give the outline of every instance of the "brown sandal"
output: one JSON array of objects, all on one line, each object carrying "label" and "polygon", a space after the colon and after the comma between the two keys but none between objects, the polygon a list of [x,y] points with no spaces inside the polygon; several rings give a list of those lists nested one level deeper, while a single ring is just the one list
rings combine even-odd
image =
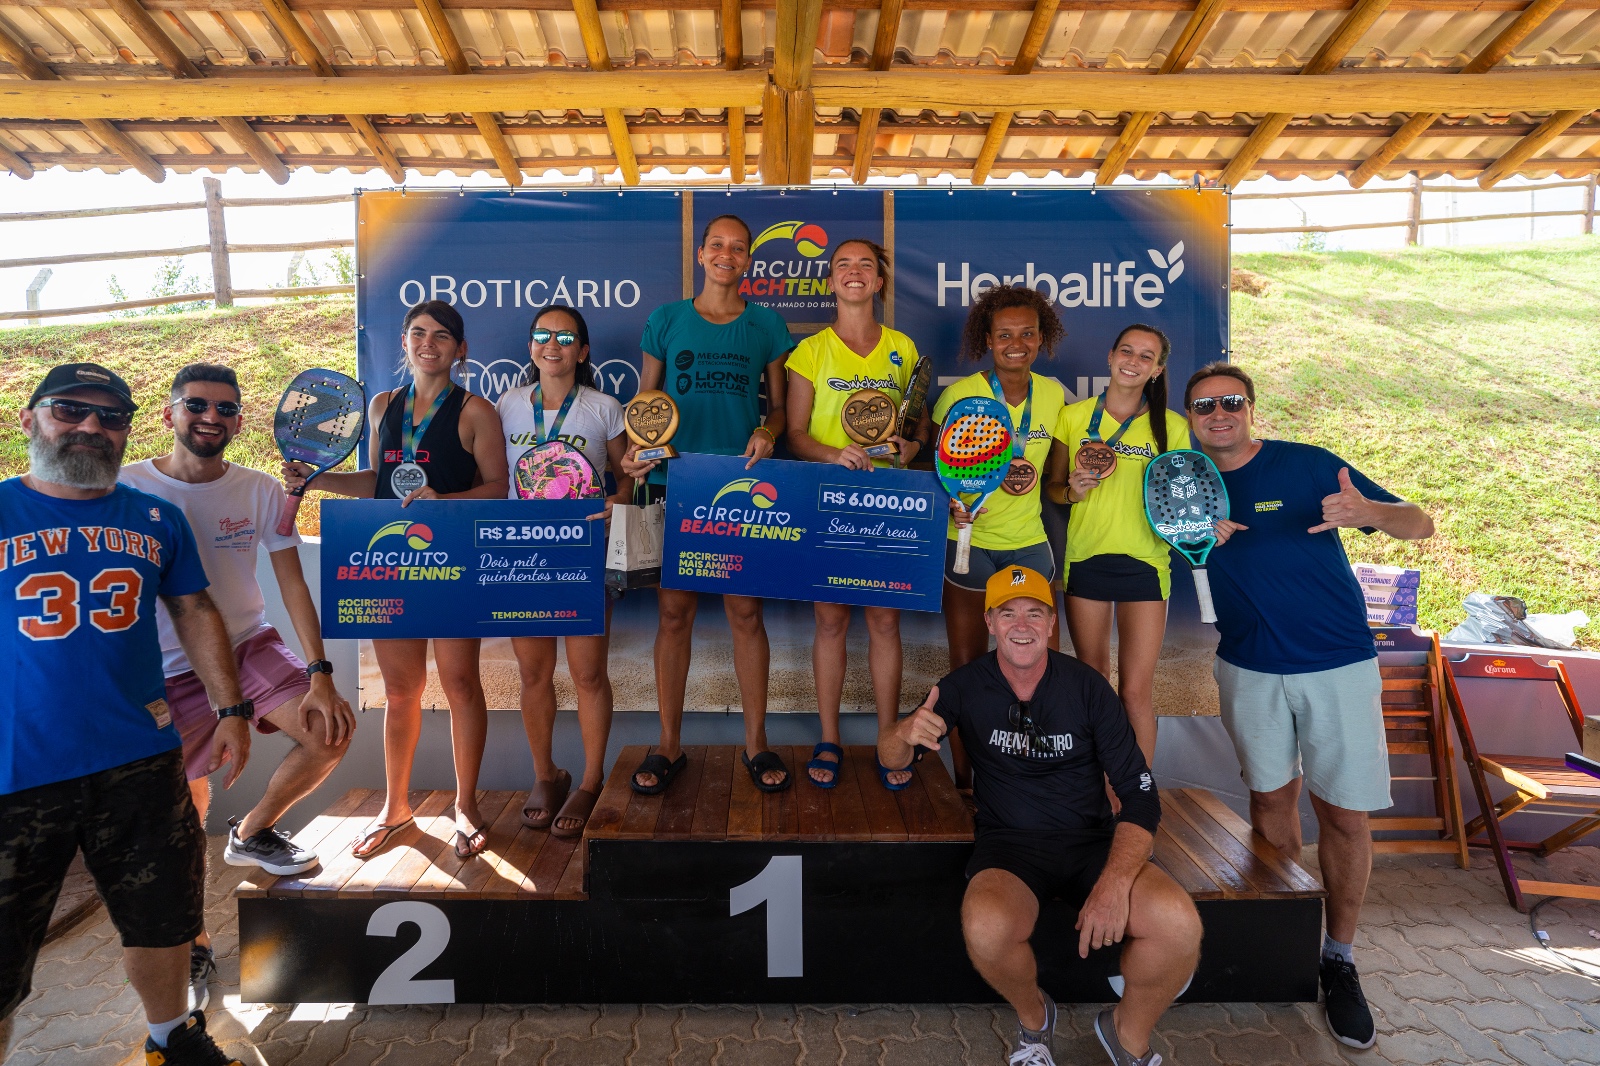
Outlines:
[{"label": "brown sandal", "polygon": [[556,816],[555,812],[563,806],[571,790],[572,780],[570,771],[559,770],[551,781],[538,781],[530,792],[522,810],[521,823],[529,828],[539,830],[550,829]]},{"label": "brown sandal", "polygon": [[372,827],[363,834],[351,842],[351,853],[354,858],[363,861],[375,855],[386,847],[394,834],[414,824],[414,815],[399,823],[389,825],[379,824]]},{"label": "brown sandal", "polygon": [[[580,788],[572,791],[551,823],[550,835],[563,839],[571,839],[581,837],[588,820],[599,798],[597,794]],[[567,829],[558,828],[555,823],[565,818],[578,819],[579,823],[576,827]]]}]

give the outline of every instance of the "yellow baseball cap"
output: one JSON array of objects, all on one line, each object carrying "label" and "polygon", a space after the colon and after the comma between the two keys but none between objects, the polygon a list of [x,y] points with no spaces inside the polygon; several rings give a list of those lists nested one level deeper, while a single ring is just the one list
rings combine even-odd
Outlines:
[{"label": "yellow baseball cap", "polygon": [[1048,581],[1038,571],[1022,566],[1009,566],[1001,569],[987,580],[985,594],[985,611],[993,609],[1015,598],[1021,597],[1032,598],[1054,609],[1055,601]]}]

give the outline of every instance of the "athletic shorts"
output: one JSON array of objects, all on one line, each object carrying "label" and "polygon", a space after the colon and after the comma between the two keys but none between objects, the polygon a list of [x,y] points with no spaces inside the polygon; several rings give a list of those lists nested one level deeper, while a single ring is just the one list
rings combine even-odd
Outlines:
[{"label": "athletic shorts", "polygon": [[169,948],[188,943],[203,930],[205,838],[184,777],[180,752],[174,750],[88,775],[0,796],[0,1019],[10,1015],[30,992],[32,971],[68,868],[79,848],[124,947]]},{"label": "athletic shorts", "polygon": [[1218,658],[1213,668],[1219,689],[1222,722],[1234,744],[1247,788],[1256,792],[1272,792],[1304,774],[1309,791],[1331,805],[1357,811],[1375,811],[1391,807],[1389,763],[1381,703],[1382,683],[1376,658],[1329,670],[1292,674],[1268,674],[1243,669]]},{"label": "athletic shorts", "polygon": [[1167,580],[1165,574],[1144,561],[1123,554],[1104,554],[1068,564],[1065,582],[1066,595],[1083,599],[1124,603],[1131,602],[1164,601],[1167,597]]},{"label": "athletic shorts", "polygon": [[1111,835],[1085,838],[1081,835],[1002,829],[979,831],[966,871],[969,880],[984,869],[999,869],[1013,874],[1031,890],[1041,905],[1058,898],[1080,908],[1088,897],[1104,868],[1112,842]]},{"label": "athletic shorts", "polygon": [[[266,734],[278,731],[278,727],[265,720],[267,715],[291,701],[300,699],[309,691],[311,683],[305,672],[305,664],[288,649],[275,629],[270,627],[234,647],[242,695],[255,703],[254,725],[259,733]],[[192,781],[206,778],[213,736],[219,723],[203,684],[194,671],[166,678],[166,699],[182,739],[184,765],[187,778]]]},{"label": "athletic shorts", "polygon": [[1049,543],[1043,542],[1017,549],[986,549],[975,546],[970,547],[969,570],[968,574],[956,574],[953,569],[957,544],[956,540],[948,540],[945,556],[945,580],[961,588],[976,592],[984,592],[989,577],[1006,567],[1020,565],[1037,571],[1049,582],[1053,580],[1056,570]]}]

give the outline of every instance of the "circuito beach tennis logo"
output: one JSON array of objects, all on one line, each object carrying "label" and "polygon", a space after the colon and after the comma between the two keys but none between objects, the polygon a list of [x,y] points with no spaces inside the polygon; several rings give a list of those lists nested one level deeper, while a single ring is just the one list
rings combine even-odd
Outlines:
[{"label": "circuito beach tennis logo", "polygon": [[[365,551],[352,552],[344,565],[339,566],[337,576],[339,580],[404,580],[447,581],[460,580],[464,567],[450,565],[449,552],[432,549],[435,538],[433,530],[423,523],[403,520],[386,523],[374,532]],[[394,547],[389,543],[379,543],[399,537],[404,547]]]},{"label": "circuito beach tennis logo", "polygon": [[799,541],[806,530],[790,526],[791,513],[777,508],[780,491],[770,482],[755,478],[738,478],[726,483],[714,494],[709,503],[693,505],[689,517],[682,520],[681,532],[722,536]]},{"label": "circuito beach tennis logo", "polygon": [[[831,297],[832,291],[828,278],[829,264],[825,256],[829,240],[826,230],[816,223],[792,219],[775,223],[764,228],[753,240],[750,247],[751,261],[748,275],[741,281],[739,292],[744,297]],[[788,258],[786,245],[792,249],[800,258]]]},{"label": "circuito beach tennis logo", "polygon": [[419,551],[432,547],[433,531],[427,525],[402,520],[389,523],[379,529],[369,541],[368,552],[379,540],[392,535],[402,535],[409,546]]}]

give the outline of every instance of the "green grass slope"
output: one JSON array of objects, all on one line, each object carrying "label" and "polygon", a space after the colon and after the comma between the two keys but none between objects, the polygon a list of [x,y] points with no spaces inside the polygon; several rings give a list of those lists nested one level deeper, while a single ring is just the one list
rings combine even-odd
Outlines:
[{"label": "green grass slope", "polygon": [[[1352,559],[1420,567],[1424,572],[1421,618],[1429,626],[1448,628],[1461,619],[1460,598],[1474,589],[1522,596],[1535,612],[1583,609],[1600,620],[1597,494],[1582,477],[1600,466],[1600,239],[1583,239],[1535,245],[1374,253],[1256,254],[1234,259],[1265,285],[1260,295],[1233,293],[1234,356],[1257,380],[1261,433],[1328,446],[1397,494],[1428,507],[1438,522],[1436,537],[1416,545],[1346,533]],[[151,416],[137,420],[129,458],[160,454],[169,440],[155,412],[177,367],[195,360],[225,361],[239,372],[245,395],[247,426],[233,452],[239,461],[271,470],[277,467],[268,414],[284,383],[301,368],[318,365],[354,372],[353,308],[347,300],[293,302],[228,312],[137,318],[93,325],[0,331],[0,407],[19,408],[46,367],[73,358],[100,361],[126,375]],[[26,466],[25,442],[10,419],[0,438],[0,475],[10,476]],[[302,510],[314,530],[315,510]]]}]

